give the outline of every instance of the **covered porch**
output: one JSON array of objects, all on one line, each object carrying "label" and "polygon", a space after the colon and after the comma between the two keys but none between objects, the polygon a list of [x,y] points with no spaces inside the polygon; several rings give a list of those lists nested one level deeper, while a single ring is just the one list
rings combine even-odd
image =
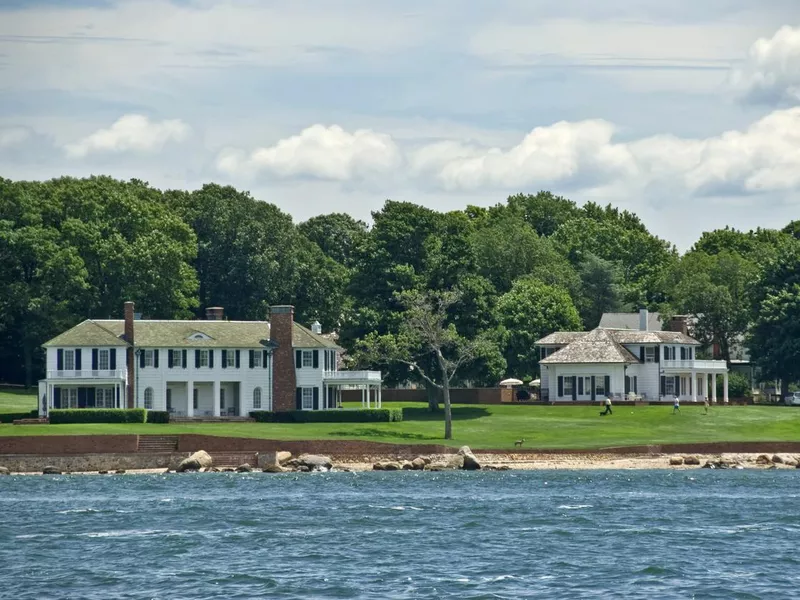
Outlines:
[{"label": "covered porch", "polygon": [[[188,381],[184,382],[166,382],[163,394],[165,401],[163,410],[167,411],[171,417],[196,418],[239,418],[245,416],[240,382],[203,382]],[[145,390],[145,408],[148,403],[147,390]]]},{"label": "covered porch", "polygon": [[727,365],[725,361],[709,360],[671,361],[663,361],[660,380],[660,400],[665,401],[671,401],[676,397],[682,401],[695,402],[707,400],[712,404],[718,401],[717,383],[720,376],[723,381],[722,400],[726,405],[729,401]]},{"label": "covered porch", "polygon": [[322,409],[341,408],[341,393],[343,389],[353,389],[360,390],[362,408],[382,408],[381,395],[382,377],[380,371],[326,371],[323,375],[323,395],[324,401]]}]

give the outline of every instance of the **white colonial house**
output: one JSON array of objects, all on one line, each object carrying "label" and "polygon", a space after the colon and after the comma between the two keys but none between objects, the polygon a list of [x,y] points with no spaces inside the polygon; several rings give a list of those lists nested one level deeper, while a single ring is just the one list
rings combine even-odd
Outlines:
[{"label": "white colonial house", "polygon": [[652,331],[648,329],[655,322],[644,308],[639,315],[639,329],[623,328],[623,322],[617,325],[621,328],[600,327],[588,332],[556,332],[539,340],[542,399],[553,402],[592,401],[609,397],[617,399],[630,398],[647,401],[672,401],[676,396],[683,401],[701,401],[707,397],[712,403],[717,401],[717,376],[723,377],[723,401],[728,403],[728,372],[726,362],[721,360],[699,360],[695,355],[699,342],[688,336],[685,331]]},{"label": "white colonial house", "polygon": [[270,321],[226,321],[221,308],[208,308],[206,320],[152,320],[137,318],[133,311],[133,303],[126,303],[124,320],[86,320],[44,344],[47,356],[47,377],[39,382],[40,415],[52,408],[143,408],[168,412],[175,417],[194,418],[223,417],[244,417],[254,410],[317,410],[340,407],[342,387],[361,389],[363,405],[380,407],[381,372],[375,371],[345,371],[339,369],[341,348],[322,332],[317,322],[309,329],[294,322],[292,306],[272,306]]}]

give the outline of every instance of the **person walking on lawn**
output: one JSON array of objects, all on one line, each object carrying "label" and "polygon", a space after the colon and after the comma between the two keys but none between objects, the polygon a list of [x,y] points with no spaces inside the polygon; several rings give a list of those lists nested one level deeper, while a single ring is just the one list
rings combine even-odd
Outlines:
[{"label": "person walking on lawn", "polygon": [[680,411],[680,403],[679,399],[676,395],[674,398],[673,409],[673,414],[681,412]]},{"label": "person walking on lawn", "polygon": [[613,414],[612,409],[612,405],[611,400],[607,395],[604,402],[605,409],[604,411],[599,413],[601,415],[599,416],[604,416],[608,414]]}]

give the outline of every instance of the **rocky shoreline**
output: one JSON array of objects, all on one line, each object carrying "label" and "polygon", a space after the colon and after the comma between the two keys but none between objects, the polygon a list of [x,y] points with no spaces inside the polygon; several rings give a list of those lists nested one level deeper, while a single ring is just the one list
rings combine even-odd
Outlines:
[{"label": "rocky shoreline", "polygon": [[45,466],[39,471],[25,470],[15,471],[3,466],[0,456],[0,475],[21,474],[43,474],[48,475],[73,474],[142,474],[196,472],[283,473],[327,472],[400,471],[409,470],[426,471],[476,470],[493,471],[519,470],[642,469],[777,469],[800,468],[800,456],[789,454],[739,453],[707,454],[657,454],[625,455],[601,453],[591,454],[475,454],[465,445],[455,454],[420,455],[415,457],[391,455],[351,456],[331,456],[304,454],[295,457],[288,451],[268,452],[255,455],[255,464],[244,462],[235,467],[215,465],[211,454],[201,450],[188,457],[177,457],[167,467],[151,468],[125,468],[90,470],[71,470],[52,465]]}]

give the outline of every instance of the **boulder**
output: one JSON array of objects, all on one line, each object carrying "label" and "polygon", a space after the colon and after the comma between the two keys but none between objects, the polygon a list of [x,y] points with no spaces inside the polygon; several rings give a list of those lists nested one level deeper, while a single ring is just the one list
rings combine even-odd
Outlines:
[{"label": "boulder", "polygon": [[274,464],[272,465],[267,465],[262,469],[264,473],[282,473],[288,470],[278,464]]},{"label": "boulder", "polygon": [[108,470],[102,470],[98,471],[98,474],[104,475],[109,473]]},{"label": "boulder", "polygon": [[432,463],[430,464],[425,465],[424,470],[427,471],[443,471],[447,470],[447,467],[443,464]]},{"label": "boulder", "polygon": [[425,458],[421,457],[417,457],[411,461],[411,465],[413,470],[423,470],[428,463],[426,462]]},{"label": "boulder", "polygon": [[767,464],[771,464],[771,459],[768,455],[764,454],[760,454],[755,460],[756,464],[766,465]]},{"label": "boulder", "polygon": [[463,456],[463,464],[462,468],[465,470],[481,470],[481,465],[468,446],[463,446],[458,450],[458,455]]},{"label": "boulder", "polygon": [[10,471],[8,468],[4,467],[0,467],[0,475],[10,475]]},{"label": "boulder", "polygon": [[401,470],[401,466],[398,462],[391,461],[383,463],[383,470],[386,471],[394,471]]},{"label": "boulder", "polygon": [[511,470],[511,467],[508,465],[501,465],[497,467],[498,472],[499,471],[506,471]]},{"label": "boulder", "polygon": [[58,475],[62,474],[62,471],[58,468],[54,466],[48,465],[43,468],[42,473],[46,475]]},{"label": "boulder", "polygon": [[202,469],[209,469],[213,466],[213,461],[211,457],[207,452],[200,450],[180,462],[176,471],[179,472],[183,472],[192,470],[199,471]]},{"label": "boulder", "polygon": [[276,460],[277,464],[282,465],[288,461],[292,458],[292,453],[287,451],[280,451],[276,453]]},{"label": "boulder", "polygon": [[401,469],[404,470],[413,470],[413,466],[411,462],[409,461],[403,461],[401,464]]},{"label": "boulder", "polygon": [[687,456],[683,456],[683,464],[686,465],[700,465],[700,459],[696,456],[691,455]]},{"label": "boulder", "polygon": [[328,471],[332,466],[332,462],[330,458],[326,456],[316,455],[304,454],[297,458],[297,462],[298,466],[306,466],[310,470],[311,470],[317,467],[323,467]]},{"label": "boulder", "polygon": [[676,466],[683,465],[684,461],[683,457],[677,456],[673,456],[669,458],[669,464],[672,466]]},{"label": "boulder", "polygon": [[118,469],[114,472],[117,474],[125,474],[126,472],[126,470],[124,469]]},{"label": "boulder", "polygon": [[450,469],[464,469],[465,461],[465,457],[460,454],[455,454],[448,457],[445,464]]},{"label": "boulder", "polygon": [[235,472],[235,469],[231,467],[226,467],[222,469],[222,472]]},{"label": "boulder", "polygon": [[773,463],[782,464],[784,463],[784,459],[780,455],[776,454],[771,457],[771,462]]},{"label": "boulder", "polygon": [[236,468],[236,472],[243,473],[247,473],[252,472],[252,468],[249,464],[245,463],[243,463]]},{"label": "boulder", "polygon": [[306,465],[299,465],[296,470],[299,472],[310,472],[311,470],[311,468]]}]

